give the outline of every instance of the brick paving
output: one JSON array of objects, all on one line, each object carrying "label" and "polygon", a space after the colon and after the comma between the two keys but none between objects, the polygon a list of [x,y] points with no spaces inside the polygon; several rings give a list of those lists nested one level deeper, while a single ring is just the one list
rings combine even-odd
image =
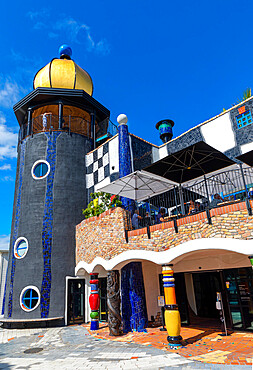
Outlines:
[{"label": "brick paving", "polygon": [[[239,332],[235,332],[226,337],[219,335],[221,333],[216,329],[210,329],[183,327],[181,333],[183,340],[183,346],[175,350],[168,349],[167,338],[167,333],[159,330],[159,328],[148,328],[146,333],[141,333],[135,332],[125,334],[119,337],[110,337],[108,327],[105,326],[95,332],[90,332],[91,335],[97,338],[120,342],[130,342],[156,348],[164,351],[176,353],[189,359],[202,362],[202,363],[232,365],[248,365],[252,364],[253,352],[253,333]],[[85,325],[87,329],[90,326]]]}]

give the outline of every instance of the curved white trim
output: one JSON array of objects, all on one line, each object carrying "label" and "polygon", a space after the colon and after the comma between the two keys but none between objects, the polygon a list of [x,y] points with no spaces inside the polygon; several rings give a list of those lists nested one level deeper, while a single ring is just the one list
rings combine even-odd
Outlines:
[{"label": "curved white trim", "polygon": [[[47,177],[50,171],[50,164],[45,160],[41,159],[36,161],[35,162],[32,167],[31,172],[33,179],[38,180],[45,179],[43,178]],[[36,177],[34,174],[34,171],[35,167],[40,163],[44,163],[46,164],[48,168],[47,172],[44,176],[40,177]]]},{"label": "curved white trim", "polygon": [[[23,310],[27,312],[30,312],[36,309],[40,303],[40,293],[39,289],[35,286],[29,285],[31,286],[27,286],[21,291],[20,298],[20,305]],[[22,300],[23,294],[24,294],[26,290],[29,290],[27,289],[32,289],[36,291],[38,294],[38,300],[36,304],[32,309],[28,309],[23,305]]]},{"label": "curved white trim", "polygon": [[97,265],[101,265],[106,271],[111,270],[124,261],[137,260],[147,260],[155,263],[161,265],[172,262],[176,258],[191,252],[205,250],[220,250],[229,251],[242,254],[248,256],[253,254],[253,240],[244,240],[224,238],[203,238],[189,241],[167,250],[163,252],[159,252],[140,250],[132,250],[123,252],[110,260],[106,260],[100,257],[96,257],[90,264],[80,260],[75,269],[76,276],[80,269],[84,269],[89,273],[91,273]]},{"label": "curved white trim", "polygon": [[[17,259],[21,259],[25,257],[28,251],[29,246],[28,241],[25,237],[20,237],[15,241],[14,248],[14,257]],[[27,246],[27,248],[25,252],[22,256],[19,256],[17,252],[17,247],[20,241],[21,241],[24,240],[26,242]]]}]

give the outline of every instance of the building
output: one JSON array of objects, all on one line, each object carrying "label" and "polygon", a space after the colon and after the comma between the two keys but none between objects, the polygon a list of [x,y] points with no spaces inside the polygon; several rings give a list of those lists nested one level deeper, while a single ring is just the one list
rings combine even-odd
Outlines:
[{"label": "building", "polygon": [[[240,155],[248,155],[253,148],[253,97],[171,140],[173,123],[169,120],[160,121],[156,126],[164,143],[160,146],[156,146],[128,132],[126,119],[121,116],[117,134],[109,120],[110,112],[92,97],[93,84],[89,75],[71,60],[71,50],[64,45],[59,59],[54,59],[37,73],[34,80],[34,90],[13,107],[20,126],[18,153],[18,162],[7,282],[5,296],[5,309],[3,322],[6,327],[16,327],[20,325],[56,325],[90,321],[90,309],[88,301],[91,291],[90,274],[98,273],[100,284],[100,320],[108,320],[107,289],[113,292],[115,285],[111,285],[111,275],[116,274],[120,280],[121,310],[124,332],[132,329],[143,330],[149,322],[159,322],[161,309],[158,305],[158,296],[163,296],[162,277],[162,264],[173,264],[175,273],[177,299],[182,321],[186,324],[198,321],[204,323],[217,322],[216,293],[221,292],[228,326],[236,329],[253,330],[253,274],[249,258],[253,253],[252,241],[253,233],[252,201],[249,194],[253,183],[253,174],[250,165],[238,167]],[[166,222],[132,230],[127,221],[128,212],[122,208],[109,209],[98,217],[84,218],[82,211],[91,200],[90,194],[135,171],[147,169],[154,173],[156,165],[193,147],[198,149],[207,147],[218,156],[231,165],[218,168],[212,163],[215,170],[205,176],[196,176],[163,194],[150,199],[150,208],[142,201],[141,209],[158,211],[162,205],[170,213]],[[204,207],[204,200],[210,203],[217,193],[229,202],[217,207],[210,207],[191,214],[189,206],[192,199]],[[124,197],[123,202],[125,208],[133,210],[134,203]]]}]

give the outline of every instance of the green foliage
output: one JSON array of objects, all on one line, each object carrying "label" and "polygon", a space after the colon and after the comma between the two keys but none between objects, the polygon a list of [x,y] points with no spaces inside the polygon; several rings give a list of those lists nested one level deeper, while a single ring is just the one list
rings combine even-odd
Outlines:
[{"label": "green foliage", "polygon": [[237,100],[237,104],[238,104],[244,101],[245,100],[246,100],[252,96],[251,92],[251,88],[247,88],[243,93],[243,97],[242,98]]},{"label": "green foliage", "polygon": [[111,194],[102,192],[96,192],[90,194],[91,198],[93,199],[89,204],[87,208],[82,210],[83,215],[84,214],[85,218],[89,218],[94,216],[98,216],[102,213],[108,209],[115,207],[120,207],[123,203],[120,201],[118,196],[111,196]]},{"label": "green foliage", "polygon": [[[243,93],[243,94],[242,98],[236,100],[238,101],[235,103],[231,105],[234,106],[246,100],[252,96],[251,88],[247,88]],[[227,111],[225,110],[227,109],[223,108],[223,112]]]}]

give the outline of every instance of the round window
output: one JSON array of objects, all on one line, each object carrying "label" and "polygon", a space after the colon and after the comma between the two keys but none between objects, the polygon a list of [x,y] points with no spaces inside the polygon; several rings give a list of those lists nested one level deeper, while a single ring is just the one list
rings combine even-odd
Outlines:
[{"label": "round window", "polygon": [[21,237],[17,239],[14,246],[14,255],[17,259],[21,259],[24,258],[28,251],[28,242],[26,238],[22,237]]},{"label": "round window", "polygon": [[49,174],[50,170],[50,166],[48,162],[44,160],[39,160],[34,163],[32,169],[32,175],[34,179],[42,179],[46,177]]},{"label": "round window", "polygon": [[35,286],[27,286],[27,287],[23,289],[20,295],[20,305],[23,310],[28,312],[32,311],[37,308],[40,302],[40,294],[39,289]]}]

